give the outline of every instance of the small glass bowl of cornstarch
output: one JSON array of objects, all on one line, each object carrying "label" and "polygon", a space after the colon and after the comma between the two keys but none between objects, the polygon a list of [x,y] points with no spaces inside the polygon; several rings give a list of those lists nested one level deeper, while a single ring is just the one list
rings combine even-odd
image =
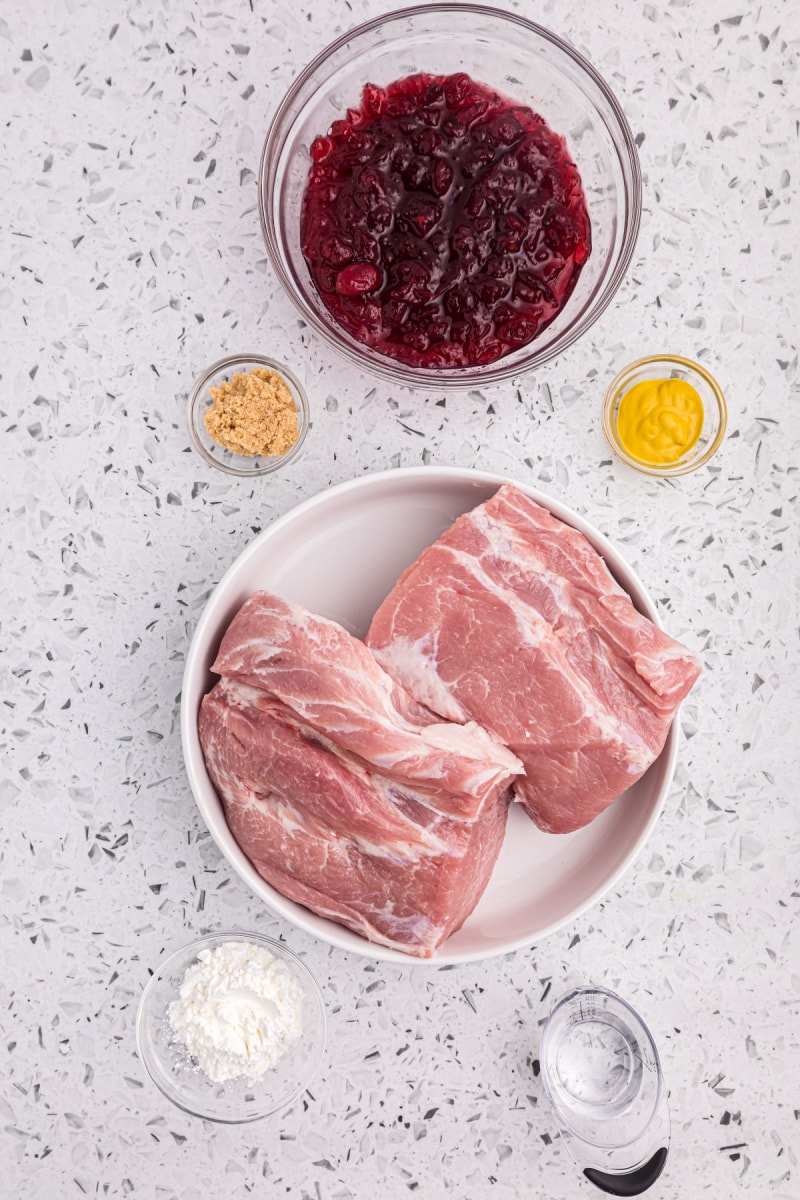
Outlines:
[{"label": "small glass bowl of cornstarch", "polygon": [[325,1008],[319,986],[301,959],[284,944],[259,934],[234,930],[209,935],[192,942],[161,962],[146,986],[139,1005],[136,1027],[138,1053],[149,1075],[167,1098],[190,1115],[225,1123],[244,1123],[268,1116],[294,1102],[308,1086],[322,1062],[326,1040]]}]

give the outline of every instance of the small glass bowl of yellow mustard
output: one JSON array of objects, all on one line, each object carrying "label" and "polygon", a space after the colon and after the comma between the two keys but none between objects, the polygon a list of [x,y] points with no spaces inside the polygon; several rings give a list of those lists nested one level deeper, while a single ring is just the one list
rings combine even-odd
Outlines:
[{"label": "small glass bowl of yellow mustard", "polygon": [[658,355],[639,359],[623,369],[611,383],[604,398],[602,414],[604,433],[615,454],[630,467],[645,474],[664,477],[678,476],[692,472],[709,461],[722,442],[727,427],[727,407],[721,387],[704,366],[687,358],[675,355]]}]

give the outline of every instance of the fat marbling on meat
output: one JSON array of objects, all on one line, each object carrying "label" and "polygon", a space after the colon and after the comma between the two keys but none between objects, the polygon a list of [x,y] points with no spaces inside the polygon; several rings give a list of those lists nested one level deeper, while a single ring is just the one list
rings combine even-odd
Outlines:
[{"label": "fat marbling on meat", "polygon": [[547,832],[564,833],[585,826],[644,773],[661,751],[677,708],[699,675],[699,664],[691,653],[636,610],[589,541],[512,485],[503,485],[491,499],[462,516],[406,570],[375,614],[366,641],[383,667],[421,703],[451,721],[477,721],[500,738],[521,759],[526,773],[515,783],[515,793],[537,825]]},{"label": "fat marbling on meat", "polygon": [[477,725],[443,722],[417,703],[382,670],[365,646],[341,627],[266,592],[258,592],[243,605],[227,630],[212,669],[222,677],[200,705],[199,732],[209,774],[222,800],[231,832],[260,875],[286,896],[372,940],[425,958],[464,922],[482,894],[502,844],[512,777],[522,768],[514,755]]}]

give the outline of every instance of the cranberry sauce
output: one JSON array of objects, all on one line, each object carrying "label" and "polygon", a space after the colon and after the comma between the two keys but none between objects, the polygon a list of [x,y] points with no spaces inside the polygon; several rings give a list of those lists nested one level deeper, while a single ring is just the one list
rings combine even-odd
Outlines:
[{"label": "cranberry sauce", "polygon": [[514,104],[462,73],[444,77],[421,74],[398,80],[384,89],[367,84],[359,109],[351,109],[311,146],[312,163],[303,203],[301,236],[303,251],[322,300],[337,321],[358,340],[406,364],[428,368],[472,366],[489,363],[531,341],[561,311],[591,250],[590,224],[579,176],[562,139],[531,109]]}]

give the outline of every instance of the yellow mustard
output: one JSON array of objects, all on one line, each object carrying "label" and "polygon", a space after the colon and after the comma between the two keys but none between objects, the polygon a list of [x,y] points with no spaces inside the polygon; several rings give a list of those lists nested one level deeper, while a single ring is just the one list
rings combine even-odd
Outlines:
[{"label": "yellow mustard", "polygon": [[677,462],[697,441],[703,428],[704,412],[702,399],[696,389],[682,378],[645,380],[637,383],[624,394],[619,404],[616,420],[617,430],[621,442],[630,457],[649,464],[665,465]]}]

